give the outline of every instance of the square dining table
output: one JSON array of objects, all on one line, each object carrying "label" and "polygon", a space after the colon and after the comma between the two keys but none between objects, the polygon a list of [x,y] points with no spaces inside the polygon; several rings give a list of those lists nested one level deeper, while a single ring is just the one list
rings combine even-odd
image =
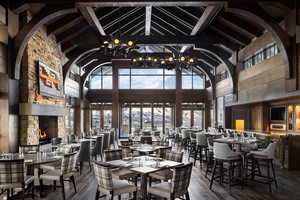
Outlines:
[{"label": "square dining table", "polygon": [[147,185],[148,175],[155,172],[163,169],[172,168],[182,165],[183,163],[168,160],[164,160],[164,159],[147,156],[138,156],[140,157],[125,158],[122,160],[115,160],[107,162],[109,164],[116,167],[123,167],[128,169],[136,173],[140,174],[141,178],[141,191],[140,193],[141,199],[147,199]]}]

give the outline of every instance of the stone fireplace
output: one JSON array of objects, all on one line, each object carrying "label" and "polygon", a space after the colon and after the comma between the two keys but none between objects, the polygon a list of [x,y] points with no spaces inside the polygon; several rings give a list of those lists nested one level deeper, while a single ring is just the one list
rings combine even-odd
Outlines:
[{"label": "stone fireplace", "polygon": [[21,103],[19,107],[20,107],[20,112],[21,116],[20,125],[21,130],[20,131],[20,144],[46,144],[51,142],[51,138],[58,137],[64,138],[65,134],[65,116],[67,109],[64,107],[54,105],[38,104],[25,103]]}]

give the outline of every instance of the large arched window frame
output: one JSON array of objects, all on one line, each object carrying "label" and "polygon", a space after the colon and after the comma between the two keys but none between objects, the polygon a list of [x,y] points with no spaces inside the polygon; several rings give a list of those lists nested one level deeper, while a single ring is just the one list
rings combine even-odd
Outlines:
[{"label": "large arched window frame", "polygon": [[93,72],[90,77],[89,86],[90,89],[113,89],[113,84],[112,67],[110,66],[103,66]]}]

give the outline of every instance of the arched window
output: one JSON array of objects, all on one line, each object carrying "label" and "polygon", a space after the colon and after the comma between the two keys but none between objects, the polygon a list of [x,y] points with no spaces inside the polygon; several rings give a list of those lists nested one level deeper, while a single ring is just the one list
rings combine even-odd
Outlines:
[{"label": "arched window", "polygon": [[112,73],[112,67],[110,66],[103,66],[93,72],[90,77],[89,84],[89,88],[92,89],[111,89],[113,88]]}]

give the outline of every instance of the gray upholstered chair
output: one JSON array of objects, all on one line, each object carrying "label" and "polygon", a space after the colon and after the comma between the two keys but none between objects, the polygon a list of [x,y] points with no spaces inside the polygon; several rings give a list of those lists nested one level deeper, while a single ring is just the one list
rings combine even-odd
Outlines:
[{"label": "gray upholstered chair", "polygon": [[109,148],[109,135],[111,134],[107,133],[104,133],[103,140],[103,151],[110,149]]},{"label": "gray upholstered chair", "polygon": [[[136,182],[136,173],[135,173],[131,171],[126,168],[124,168],[120,167],[122,168],[117,168],[113,169],[112,174],[113,172],[113,177],[122,180],[131,180],[135,182]],[[108,150],[104,151],[104,161],[107,162],[115,160],[122,160],[122,151],[121,149],[117,149],[115,150]]]},{"label": "gray upholstered chair", "polygon": [[109,148],[110,150],[112,145],[114,149],[115,147],[115,142],[114,144],[115,138],[115,131],[116,130],[112,129],[109,134],[109,145],[108,150]]},{"label": "gray upholstered chair", "polygon": [[94,166],[94,171],[95,175],[98,185],[95,199],[99,199],[100,195],[100,192],[105,194],[106,195],[111,196],[111,199],[113,200],[114,196],[117,195],[119,196],[119,199],[121,199],[121,195],[127,193],[134,193],[137,191],[137,187],[128,183],[127,181],[123,180],[113,179],[112,171],[111,166],[105,163],[101,162],[96,162],[92,165]]},{"label": "gray upholstered chair", "polygon": [[173,175],[171,182],[165,182],[157,184],[153,185],[155,186],[148,187],[148,195],[153,195],[165,198],[166,199],[175,200],[176,198],[180,198],[184,195],[187,200],[191,199],[189,198],[188,187],[189,187],[192,170],[192,163],[191,163],[184,165],[174,168]]},{"label": "gray upholstered chair", "polygon": [[92,155],[95,159],[96,161],[98,156],[99,156],[99,154],[102,160],[103,145],[103,137],[101,136],[97,136],[96,139],[95,147],[93,148]]},{"label": "gray upholstered chair", "polygon": [[88,141],[83,141],[82,140],[80,149],[79,153],[79,157],[78,160],[80,164],[80,174],[81,174],[83,167],[84,162],[88,162],[90,167],[90,171],[92,169],[91,165],[90,152],[90,141],[86,140]]},{"label": "gray upholstered chair", "polygon": [[74,188],[75,192],[77,192],[76,187],[75,178],[75,174],[77,173],[76,169],[76,165],[77,157],[78,156],[77,152],[75,152],[68,154],[64,155],[63,160],[62,160],[60,169],[56,170],[51,170],[39,176],[40,182],[41,191],[42,191],[43,185],[43,180],[53,181],[54,183],[54,187],[56,187],[56,182],[59,181],[61,185],[63,198],[65,200],[65,192],[64,181],[72,181]]},{"label": "gray upholstered chair", "polygon": [[[152,180],[152,179],[164,181],[168,181],[168,180],[172,179],[173,175],[173,171],[172,173],[171,169],[165,169],[149,174],[149,182],[151,186]],[[164,159],[173,161],[182,163],[183,156],[183,152],[166,152],[164,158]]]},{"label": "gray upholstered chair", "polygon": [[24,200],[24,194],[25,190],[31,189],[32,191],[32,198],[34,198],[34,176],[28,176],[25,174],[25,170],[24,159],[17,159],[15,160],[0,160],[0,189],[4,191],[6,190],[7,192],[7,199],[9,199],[9,194],[11,189],[20,188],[22,192],[22,197]]}]

